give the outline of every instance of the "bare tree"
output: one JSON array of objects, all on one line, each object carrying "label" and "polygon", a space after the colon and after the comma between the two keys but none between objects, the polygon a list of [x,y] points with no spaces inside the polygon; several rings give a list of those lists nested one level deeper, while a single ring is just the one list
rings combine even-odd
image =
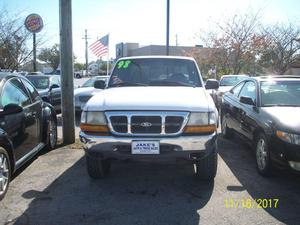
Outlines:
[{"label": "bare tree", "polygon": [[13,17],[8,14],[4,9],[0,13],[0,68],[8,69],[13,70],[18,70],[19,65],[29,60],[29,58],[32,52],[27,46],[27,41],[30,39],[31,35],[25,28],[23,24],[23,20],[17,17]]},{"label": "bare tree", "polygon": [[210,49],[215,49],[214,54],[211,55],[210,64],[213,64],[217,66],[218,74],[227,74],[229,73],[238,74],[242,72],[245,73],[250,73],[252,68],[248,65],[254,65],[255,63],[257,51],[255,47],[252,42],[258,38],[258,34],[257,30],[259,23],[259,13],[254,14],[252,13],[242,15],[234,15],[233,17],[225,19],[223,23],[216,23],[217,29],[213,31],[207,32],[201,32],[201,35],[198,35],[198,38],[204,42],[206,46],[212,48]]},{"label": "bare tree", "polygon": [[300,46],[299,40],[300,36],[300,30],[299,26],[294,25],[291,23],[287,25],[277,25],[269,26],[264,29],[267,44],[260,59],[260,64],[265,67],[269,69],[269,71],[279,74],[284,74],[288,70],[290,66],[298,60],[300,60],[299,54]]}]

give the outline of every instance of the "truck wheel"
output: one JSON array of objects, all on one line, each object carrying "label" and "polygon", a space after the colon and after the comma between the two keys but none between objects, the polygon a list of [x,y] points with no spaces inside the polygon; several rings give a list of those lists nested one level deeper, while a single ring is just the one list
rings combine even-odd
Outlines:
[{"label": "truck wheel", "polygon": [[86,155],[87,169],[89,176],[94,179],[102,178],[106,177],[109,173],[110,171],[111,163],[109,159],[103,160],[104,159],[99,159],[95,157],[93,157]]},{"label": "truck wheel", "polygon": [[10,181],[11,169],[9,157],[7,151],[3,148],[0,147],[0,201],[3,199],[8,189],[8,188]]},{"label": "truck wheel", "polygon": [[217,154],[215,150],[213,150],[209,155],[194,165],[196,175],[201,179],[210,181],[214,179],[216,175],[217,169]]}]

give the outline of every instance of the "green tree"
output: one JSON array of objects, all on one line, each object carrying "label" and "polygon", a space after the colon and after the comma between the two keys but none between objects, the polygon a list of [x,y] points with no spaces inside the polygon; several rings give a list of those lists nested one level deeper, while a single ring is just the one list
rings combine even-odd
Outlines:
[{"label": "green tree", "polygon": [[75,62],[74,65],[74,70],[77,71],[81,70],[85,70],[85,64],[83,63]]},{"label": "green tree", "polygon": [[47,63],[52,67],[52,68],[54,72],[57,68],[60,62],[60,53],[59,46],[57,43],[50,48],[43,48],[38,56],[38,60],[39,59]]}]

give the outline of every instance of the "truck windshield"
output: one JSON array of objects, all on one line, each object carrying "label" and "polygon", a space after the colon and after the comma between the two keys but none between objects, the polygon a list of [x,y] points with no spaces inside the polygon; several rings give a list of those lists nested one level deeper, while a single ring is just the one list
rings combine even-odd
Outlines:
[{"label": "truck windshield", "polygon": [[160,58],[143,58],[139,59],[129,59],[119,60],[116,65],[112,73],[112,75],[109,81],[108,88],[112,87],[131,86],[185,86],[200,87],[202,86],[199,74],[194,62],[190,60],[184,59]]}]

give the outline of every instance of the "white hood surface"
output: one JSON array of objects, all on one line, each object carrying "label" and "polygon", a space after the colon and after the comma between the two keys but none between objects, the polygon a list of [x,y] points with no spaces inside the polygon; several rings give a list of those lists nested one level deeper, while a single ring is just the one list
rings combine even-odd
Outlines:
[{"label": "white hood surface", "polygon": [[93,96],[88,102],[85,107],[88,111],[97,111],[128,110],[132,111],[137,110],[143,110],[180,111],[194,111],[205,112],[214,110],[214,104],[211,98],[204,88],[182,87],[120,87],[114,88],[107,89]]}]

